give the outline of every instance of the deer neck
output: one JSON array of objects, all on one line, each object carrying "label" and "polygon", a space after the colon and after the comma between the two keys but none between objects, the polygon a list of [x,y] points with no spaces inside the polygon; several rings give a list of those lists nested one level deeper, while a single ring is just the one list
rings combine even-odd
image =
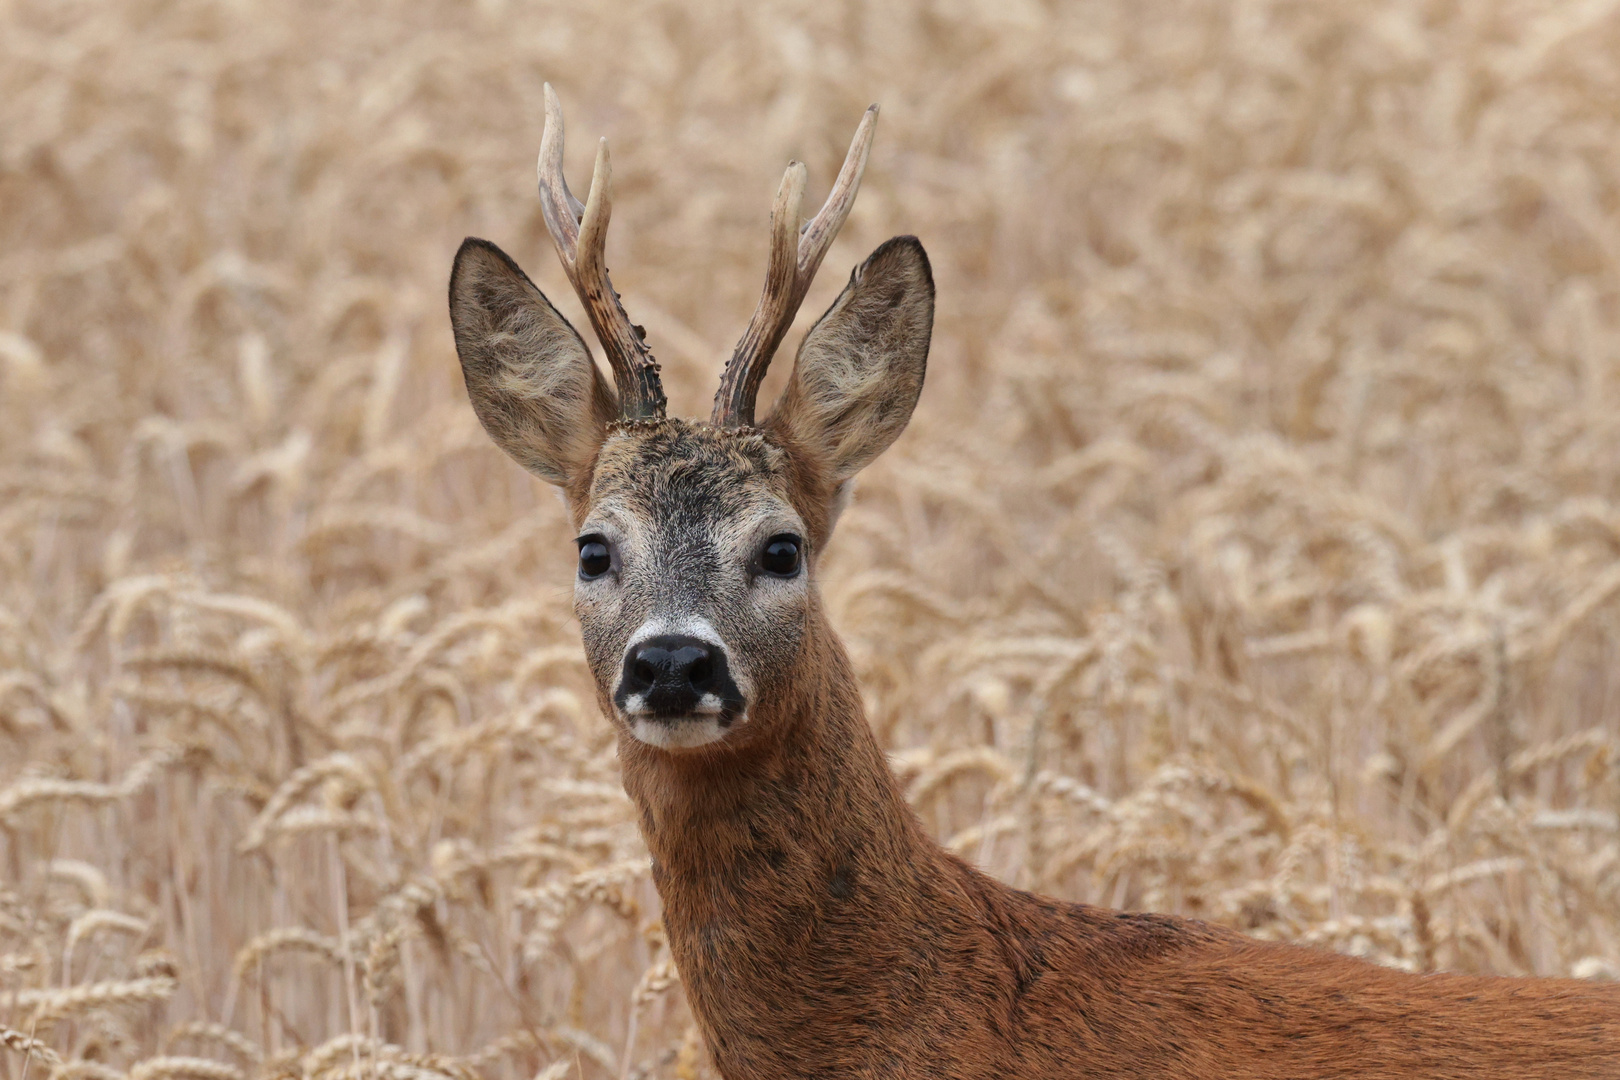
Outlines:
[{"label": "deer neck", "polygon": [[[671,945],[695,1008],[714,1034],[723,1034],[729,1002],[754,1002],[756,1036],[761,1014],[783,1024],[815,1019],[817,977],[909,932],[901,923],[926,921],[915,898],[917,878],[943,871],[949,858],[926,836],[907,805],[866,721],[849,660],[824,621],[807,638],[800,676],[771,722],[776,731],[765,748],[744,748],[730,755],[669,755],[626,740],[620,747],[626,789],[639,808]],[[756,1011],[764,1001],[777,1001],[774,1010]]]},{"label": "deer neck", "polygon": [[851,849],[873,844],[934,847],[922,834],[867,723],[847,654],[823,621],[805,640],[804,656],[780,701],[763,704],[775,733],[766,746],[704,754],[672,755],[625,738],[620,748],[625,788],[641,812],[641,824],[668,905],[689,881],[749,890],[766,886],[767,881],[835,873]]}]

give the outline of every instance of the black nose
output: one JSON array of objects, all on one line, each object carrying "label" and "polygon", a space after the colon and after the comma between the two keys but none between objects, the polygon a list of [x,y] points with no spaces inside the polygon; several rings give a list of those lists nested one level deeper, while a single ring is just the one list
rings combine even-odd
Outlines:
[{"label": "black nose", "polygon": [[723,660],[719,660],[711,646],[698,639],[683,635],[661,635],[650,638],[636,646],[627,657],[619,696],[644,695],[646,708],[655,714],[672,716],[688,714],[696,708],[704,695],[714,690]]}]

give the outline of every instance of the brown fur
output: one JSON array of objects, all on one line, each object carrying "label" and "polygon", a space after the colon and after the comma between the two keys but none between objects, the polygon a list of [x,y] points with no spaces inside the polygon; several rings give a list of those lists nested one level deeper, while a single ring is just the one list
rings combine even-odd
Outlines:
[{"label": "brown fur", "polygon": [[[807,338],[782,401],[761,429],[719,429],[682,420],[604,423],[601,379],[589,384],[572,349],[533,347],[510,328],[562,322],[510,261],[463,247],[483,275],[507,282],[499,290],[451,289],[468,388],[486,428],[507,451],[568,491],[576,523],[629,519],[617,578],[581,587],[575,598],[603,710],[618,726],[624,785],[639,809],[673,953],[715,1061],[726,1080],[840,1076],[891,1080],[1246,1077],[1258,1080],[1421,1077],[1544,1080],[1620,1077],[1620,986],[1574,981],[1407,974],[1318,950],[1258,942],[1226,929],[1167,916],[1122,913],[1042,898],[1001,885],[940,849],[913,817],[866,722],[850,665],[822,610],[813,577],[844,484],[904,428],[923,381],[934,291],[921,247],[906,237],[878,249]],[[638,740],[613,707],[612,686],[633,627],[670,610],[712,619],[754,691],[746,722],[711,744],[673,752]],[[787,514],[801,521],[809,550],[806,582],[759,601],[740,566],[749,540],[738,522]],[[560,397],[537,405],[529,389],[554,384]]]},{"label": "brown fur", "polygon": [[1009,888],[960,862],[927,837],[905,803],[864,718],[848,661],[818,608],[789,695],[773,706],[776,740],[741,751],[670,755],[620,737],[625,786],[640,809],[674,955],[717,1065],[727,1079],[830,1076],[901,1078],[1220,1078],[1501,1078],[1551,1080],[1620,1076],[1620,986],[1575,981],[1404,974],[1324,951],[1255,941],[1229,930],[1166,916],[1124,913],[1054,901]]}]

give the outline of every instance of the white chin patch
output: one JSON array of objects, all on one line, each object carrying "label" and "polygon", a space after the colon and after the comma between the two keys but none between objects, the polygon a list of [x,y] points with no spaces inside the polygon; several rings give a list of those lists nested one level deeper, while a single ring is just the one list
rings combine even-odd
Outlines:
[{"label": "white chin patch", "polygon": [[[718,717],[698,715],[675,720],[653,719],[642,717],[632,717],[630,723],[631,732],[635,738],[645,744],[663,749],[688,749],[700,747],[723,739],[728,729],[722,726]],[[732,726],[742,721],[739,717]]]}]

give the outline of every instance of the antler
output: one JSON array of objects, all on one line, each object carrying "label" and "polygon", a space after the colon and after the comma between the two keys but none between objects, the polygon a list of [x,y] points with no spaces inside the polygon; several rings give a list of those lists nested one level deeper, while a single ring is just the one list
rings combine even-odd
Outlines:
[{"label": "antler", "polygon": [[664,417],[666,401],[658,374],[659,366],[645,344],[643,328],[631,322],[611,284],[605,262],[605,239],[611,212],[611,171],[606,138],[600,141],[586,203],[582,206],[569,190],[562,169],[564,144],[563,119],[556,95],[548,82],[544,87],[545,120],[537,169],[542,213],[561,262],[582,303],[607,356],[617,386],[622,416],[632,419],[655,419]]},{"label": "antler", "polygon": [[822,209],[801,229],[798,224],[808,172],[802,162],[790,162],[777,193],[771,216],[772,239],[765,288],[748,326],[725,369],[715,400],[711,422],[720,427],[753,426],[757,391],[770,362],[795,317],[820,264],[853,204],[870,150],[878,109],[875,103],[867,109],[853,139],[844,163]]}]

